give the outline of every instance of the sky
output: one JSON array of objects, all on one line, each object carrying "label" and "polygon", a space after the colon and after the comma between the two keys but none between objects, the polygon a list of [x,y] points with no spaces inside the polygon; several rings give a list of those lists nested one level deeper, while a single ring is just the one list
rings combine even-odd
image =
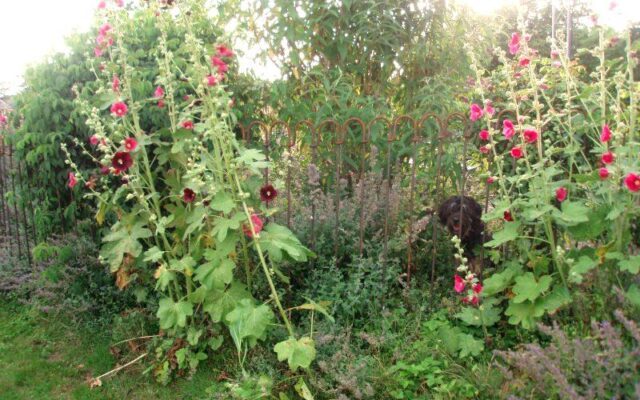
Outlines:
[{"label": "sky", "polygon": [[[28,65],[42,61],[50,54],[66,50],[64,38],[75,31],[86,31],[91,27],[98,0],[0,0],[0,87],[9,87],[10,91],[15,91],[21,83],[21,77]],[[611,0],[593,0],[594,8],[601,13],[601,22],[614,26],[624,26],[628,17],[640,21],[640,0],[615,0],[617,7],[612,11],[608,10]],[[517,0],[457,0],[481,14],[489,14],[506,4],[517,2]],[[254,64],[255,52],[248,48],[245,57],[239,60],[242,70],[259,70],[262,77],[265,73],[264,66]],[[559,4],[567,0],[557,0]],[[268,75],[275,75],[273,71]]]}]

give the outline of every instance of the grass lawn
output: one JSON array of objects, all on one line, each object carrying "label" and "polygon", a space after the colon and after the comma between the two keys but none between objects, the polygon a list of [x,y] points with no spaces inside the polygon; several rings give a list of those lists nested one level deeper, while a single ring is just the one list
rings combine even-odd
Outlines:
[{"label": "grass lawn", "polygon": [[220,373],[205,363],[191,380],[179,379],[174,384],[164,387],[156,383],[151,376],[141,374],[144,368],[141,363],[104,380],[102,387],[90,389],[86,382],[88,377],[99,375],[112,369],[116,362],[109,350],[110,338],[98,331],[76,326],[67,326],[61,318],[51,317],[35,312],[27,307],[17,305],[0,300],[0,365],[2,369],[0,376],[0,400],[45,399],[182,399],[206,399],[205,389],[216,384],[215,377]]}]

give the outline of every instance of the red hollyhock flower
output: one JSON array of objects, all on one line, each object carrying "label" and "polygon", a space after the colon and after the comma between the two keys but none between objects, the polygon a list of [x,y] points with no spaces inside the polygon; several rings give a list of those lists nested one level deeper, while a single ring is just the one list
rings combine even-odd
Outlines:
[{"label": "red hollyhock flower", "polygon": [[512,215],[510,211],[505,211],[503,215],[503,219],[508,222],[512,222],[514,220]]},{"label": "red hollyhock flower", "polygon": [[192,121],[188,120],[184,121],[183,121],[181,125],[184,129],[191,130],[194,128],[194,125]]},{"label": "red hollyhock flower", "polygon": [[508,46],[509,47],[509,51],[511,55],[515,55],[518,51],[520,47],[520,37],[518,33],[514,32],[515,33],[512,33],[511,39]]},{"label": "red hollyhock flower", "polygon": [[470,301],[472,305],[477,306],[479,303],[479,297],[474,295],[473,297],[472,295],[471,301]]},{"label": "red hollyhock flower", "polygon": [[555,193],[556,195],[556,199],[560,202],[562,202],[566,200],[568,194],[568,190],[564,187],[560,187],[558,188],[557,188]]},{"label": "red hollyhock flower", "polygon": [[454,277],[454,289],[457,293],[461,293],[464,289],[465,288],[465,284],[464,280],[460,276],[456,274]]},{"label": "red hollyhock flower", "polygon": [[112,165],[114,169],[115,169],[117,173],[121,173],[126,171],[133,165],[133,161],[130,154],[127,152],[118,152],[113,155],[112,161]]},{"label": "red hollyhock flower", "polygon": [[234,56],[234,55],[233,51],[228,48],[224,45],[220,45],[218,46],[217,47],[217,53],[219,57],[227,57],[229,58]]},{"label": "red hollyhock flower", "polygon": [[214,86],[218,83],[218,79],[216,76],[212,75],[209,75],[204,78],[204,83],[208,86]]},{"label": "red hollyhock flower", "polygon": [[277,196],[277,190],[270,184],[263,186],[260,190],[260,197],[263,202],[269,202],[274,200]]},{"label": "red hollyhock flower", "polygon": [[523,152],[520,146],[516,146],[512,148],[510,152],[511,156],[515,159],[519,159],[523,157]]},{"label": "red hollyhock flower", "polygon": [[492,105],[492,101],[491,100],[487,100],[485,103],[485,106],[484,111],[487,115],[492,116],[495,114],[495,109]]},{"label": "red hollyhock flower", "polygon": [[599,169],[598,174],[599,172],[599,177],[604,180],[604,179],[608,178],[609,174],[609,170],[607,168],[603,167]]},{"label": "red hollyhock flower", "polygon": [[602,163],[606,165],[609,164],[613,163],[615,156],[611,151],[606,151],[608,152],[603,153],[601,157],[601,159]]},{"label": "red hollyhock flower", "polygon": [[117,75],[114,75],[112,81],[112,90],[117,93],[119,93],[120,89],[120,81]]},{"label": "red hollyhock flower", "polygon": [[492,184],[494,183],[496,178],[492,176],[491,176],[487,178],[487,182],[488,184]]},{"label": "red hollyhock flower", "polygon": [[122,117],[126,115],[128,111],[128,107],[125,103],[120,101],[121,102],[117,102],[112,105],[110,110],[112,115],[118,117]]},{"label": "red hollyhock flower", "polygon": [[611,137],[611,131],[608,125],[606,124],[604,125],[603,125],[600,136],[600,141],[603,143],[610,141]]},{"label": "red hollyhock flower", "polygon": [[507,119],[503,121],[503,133],[506,139],[511,139],[514,135],[515,134],[515,130],[513,122]]},{"label": "red hollyhock flower", "polygon": [[164,100],[159,100],[157,104],[157,107],[161,109],[165,107],[165,103]]},{"label": "red hollyhock flower", "polygon": [[[263,222],[261,218],[256,214],[251,215],[251,222],[253,225],[254,230],[255,234],[259,234],[261,231],[263,227]],[[252,230],[251,231],[251,226],[247,224],[243,225],[243,232],[247,237],[252,238],[254,237]]]},{"label": "red hollyhock flower", "polygon": [[538,137],[538,132],[532,129],[526,129],[523,134],[524,138],[527,143],[533,143],[537,141]]},{"label": "red hollyhock flower", "polygon": [[68,177],[68,181],[67,186],[72,189],[74,188],[77,183],[77,180],[74,173],[73,172],[69,172]]},{"label": "red hollyhock flower", "polygon": [[481,118],[484,112],[482,108],[478,105],[474,103],[475,104],[471,104],[470,109],[470,120],[472,121],[476,121]]},{"label": "red hollyhock flower", "polygon": [[103,54],[103,50],[99,47],[94,47],[94,55],[97,57],[101,57]]},{"label": "red hollyhock flower", "polygon": [[100,169],[100,173],[103,175],[108,175],[110,171],[109,167],[107,166],[101,166]]},{"label": "red hollyhock flower", "polygon": [[164,97],[165,93],[164,89],[160,86],[157,86],[154,92],[154,97],[159,99]]},{"label": "red hollyhock flower", "polygon": [[474,293],[479,294],[482,292],[483,288],[482,284],[480,283],[475,283],[477,284],[473,285],[472,289]]},{"label": "red hollyhock flower", "polygon": [[489,147],[485,145],[484,145],[479,148],[479,151],[484,154],[488,154],[490,151]]},{"label": "red hollyhock flower", "polygon": [[221,75],[225,74],[228,70],[228,67],[226,63],[220,58],[216,56],[212,56],[211,59],[212,67],[216,68],[219,74]]},{"label": "red hollyhock flower", "polygon": [[189,188],[185,188],[183,191],[183,201],[186,203],[191,203],[195,200],[196,196],[195,192],[191,189]]},{"label": "red hollyhock flower", "polygon": [[640,191],[640,175],[635,173],[630,173],[625,177],[624,182],[628,189],[632,192],[636,192]]},{"label": "red hollyhock flower", "polygon": [[519,61],[519,66],[522,67],[528,66],[530,62],[530,59],[526,57],[522,57]]},{"label": "red hollyhock flower", "polygon": [[128,138],[124,140],[124,148],[128,151],[130,152],[135,150],[136,149],[138,144],[135,138]]},{"label": "red hollyhock flower", "polygon": [[95,135],[91,135],[89,139],[89,143],[93,146],[94,146],[98,145],[99,141],[98,137]]},{"label": "red hollyhock flower", "polygon": [[104,36],[105,35],[110,31],[112,30],[112,26],[108,23],[104,23],[99,29],[99,34]]},{"label": "red hollyhock flower", "polygon": [[489,132],[487,130],[483,130],[479,132],[479,136],[480,140],[484,141],[488,141],[489,139]]}]

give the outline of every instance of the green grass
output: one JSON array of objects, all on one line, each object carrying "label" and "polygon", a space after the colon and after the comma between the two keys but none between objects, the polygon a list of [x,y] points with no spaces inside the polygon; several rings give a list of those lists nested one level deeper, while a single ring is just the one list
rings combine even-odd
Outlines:
[{"label": "green grass", "polygon": [[140,364],[105,379],[101,387],[90,389],[86,382],[87,378],[99,375],[112,369],[117,362],[110,352],[110,334],[84,327],[68,326],[63,318],[46,316],[27,307],[14,305],[0,299],[0,400],[45,399],[150,399],[156,400],[169,399],[206,399],[205,389],[215,384],[215,378],[220,372],[205,363],[191,380],[181,379],[166,387],[157,384],[151,376],[141,374],[146,365]]}]

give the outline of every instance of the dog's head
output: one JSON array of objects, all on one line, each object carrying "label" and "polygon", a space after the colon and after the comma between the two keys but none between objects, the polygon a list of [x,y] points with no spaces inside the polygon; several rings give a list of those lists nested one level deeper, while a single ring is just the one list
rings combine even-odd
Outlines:
[{"label": "dog's head", "polygon": [[479,231],[481,232],[484,226],[481,220],[482,208],[473,198],[466,196],[454,196],[449,198],[440,205],[438,212],[438,216],[441,223],[446,226],[450,233],[457,236],[464,241],[475,235]]}]

